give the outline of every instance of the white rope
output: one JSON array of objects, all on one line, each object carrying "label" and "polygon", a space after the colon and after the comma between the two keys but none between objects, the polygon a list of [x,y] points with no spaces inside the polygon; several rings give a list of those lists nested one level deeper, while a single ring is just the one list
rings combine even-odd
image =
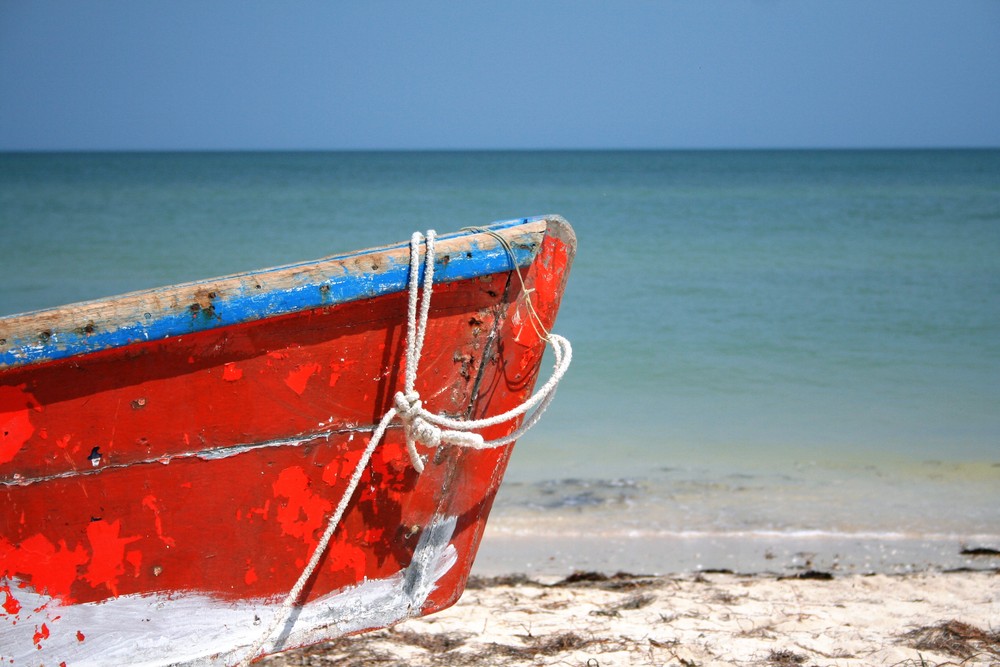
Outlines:
[{"label": "white rope", "polygon": [[[414,388],[426,331],[433,285],[435,231],[430,229],[425,236],[416,231],[411,237],[408,294],[407,330],[404,389],[394,395],[394,404],[381,419],[354,470],[341,498],[308,562],[269,626],[247,652],[238,665],[245,667],[261,654],[263,647],[278,628],[287,622],[306,584],[315,571],[353,496],[363,472],[393,419],[399,418],[405,433],[408,454],[417,473],[424,471],[424,461],[415,448],[417,441],[432,449],[443,443],[476,449],[494,448],[507,444],[519,438],[537,422],[554,397],[556,389],[571,362],[572,350],[568,340],[556,334],[546,333],[541,337],[552,345],[555,361],[553,373],[549,380],[525,402],[502,414],[480,420],[459,420],[432,413],[422,407],[419,393]],[[474,431],[508,422],[523,415],[531,409],[535,410],[520,426],[507,436],[488,441]],[[419,284],[420,247],[422,241],[426,246],[422,295]],[[495,233],[509,253],[523,288],[527,289],[510,246]],[[532,306],[529,315],[535,320],[539,319]]]},{"label": "white rope", "polygon": [[[408,454],[417,473],[424,471],[424,464],[414,445],[418,441],[433,449],[443,443],[462,446],[481,447],[484,439],[479,435],[458,430],[442,430],[426,417],[433,415],[422,408],[419,393],[414,389],[425,336],[433,284],[435,231],[428,230],[425,240],[418,231],[411,236],[406,358],[406,365],[403,391],[397,392],[394,398],[394,406],[404,428]],[[419,248],[422,240],[426,242],[425,269],[422,295],[418,294]]]}]

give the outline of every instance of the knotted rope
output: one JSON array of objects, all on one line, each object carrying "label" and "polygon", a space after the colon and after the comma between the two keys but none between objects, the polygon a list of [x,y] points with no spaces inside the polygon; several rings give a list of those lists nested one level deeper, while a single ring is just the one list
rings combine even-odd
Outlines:
[{"label": "knotted rope", "polygon": [[[519,438],[537,422],[554,397],[556,389],[571,362],[572,349],[568,340],[561,336],[546,332],[529,301],[529,311],[533,326],[546,333],[541,337],[552,345],[555,361],[553,373],[547,382],[522,404],[502,414],[478,420],[457,420],[430,412],[424,408],[415,387],[418,367],[424,341],[433,288],[435,231],[430,229],[425,236],[416,231],[411,237],[408,284],[408,306],[404,390],[395,393],[393,406],[384,414],[356,465],[343,494],[308,562],[267,629],[250,648],[238,665],[245,667],[259,655],[265,644],[278,627],[286,623],[307,582],[315,571],[353,496],[362,475],[390,423],[398,417],[405,433],[407,449],[412,464],[418,473],[423,471],[425,463],[415,447],[417,441],[432,449],[444,444],[480,449],[493,448],[508,444]],[[533,413],[507,436],[488,441],[475,431],[507,422],[523,415],[534,408]],[[510,245],[496,233],[492,233],[508,252],[523,288],[527,289]],[[423,287],[419,285],[420,244],[426,244]]]}]

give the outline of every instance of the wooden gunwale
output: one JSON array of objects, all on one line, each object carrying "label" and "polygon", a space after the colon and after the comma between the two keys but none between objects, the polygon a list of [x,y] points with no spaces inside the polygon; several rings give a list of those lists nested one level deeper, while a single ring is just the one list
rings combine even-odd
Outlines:
[{"label": "wooden gunwale", "polygon": [[[408,274],[409,244],[398,244],[321,259],[137,292],[0,318],[0,370],[41,362],[250,321],[397,292],[405,289]],[[500,222],[489,227],[493,234],[465,231],[439,237],[434,282],[449,282],[504,272],[530,265],[549,224],[569,228],[557,215]],[[506,239],[506,248],[493,233]]]}]

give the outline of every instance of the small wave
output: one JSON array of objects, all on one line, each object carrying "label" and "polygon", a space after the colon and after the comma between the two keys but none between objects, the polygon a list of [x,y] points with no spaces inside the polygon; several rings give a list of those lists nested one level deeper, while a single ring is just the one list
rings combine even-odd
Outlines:
[{"label": "small wave", "polygon": [[518,483],[505,485],[506,493],[498,499],[498,504],[503,507],[519,507],[540,510],[574,509],[626,503],[630,502],[645,490],[640,481],[628,478],[604,479],[586,479],[568,478],[559,480],[547,480],[528,484]]},{"label": "small wave", "polygon": [[[841,541],[896,542],[910,541],[1000,544],[1000,534],[932,533],[913,531],[874,531],[870,530],[854,531],[820,530],[673,530],[630,528],[605,528],[597,526],[570,528],[560,525],[557,535],[561,539],[593,539],[597,538],[620,539],[685,540],[806,541]],[[548,539],[553,537],[552,527],[545,523],[530,526],[512,525],[501,520],[493,524],[490,529],[493,534],[529,538],[536,537]]]}]

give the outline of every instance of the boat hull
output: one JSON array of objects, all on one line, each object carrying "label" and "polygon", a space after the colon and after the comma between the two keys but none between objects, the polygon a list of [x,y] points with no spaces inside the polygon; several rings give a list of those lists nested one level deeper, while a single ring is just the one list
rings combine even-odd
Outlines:
[{"label": "boat hull", "polygon": [[[0,635],[0,656],[17,664],[155,664],[236,662],[270,624],[313,551],[376,425],[401,387],[407,298],[397,274],[406,267],[405,248],[395,247],[0,320],[6,366],[0,369]],[[402,429],[391,427],[369,463],[323,560],[270,650],[281,650],[389,624],[450,606],[461,593],[512,448],[418,447],[429,463],[418,475],[408,458]],[[443,239],[417,387],[430,410],[460,418],[478,418],[506,411],[526,399],[535,384],[545,344],[532,317],[552,326],[576,242],[563,220],[551,218],[499,225],[492,234],[470,233]],[[507,435],[517,424],[506,424],[482,432],[487,439]]]}]

